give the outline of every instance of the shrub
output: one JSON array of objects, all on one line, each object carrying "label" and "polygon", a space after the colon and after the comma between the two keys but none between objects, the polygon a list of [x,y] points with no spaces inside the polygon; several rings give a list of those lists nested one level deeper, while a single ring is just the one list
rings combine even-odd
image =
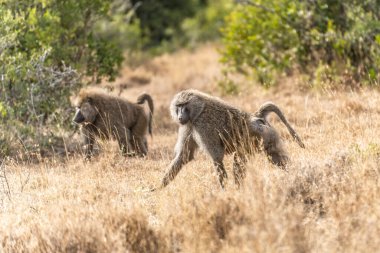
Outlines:
[{"label": "shrub", "polygon": [[278,74],[283,72],[290,74],[295,68],[312,76],[313,71],[317,66],[326,65],[337,68],[338,73],[350,73],[356,81],[365,80],[372,84],[379,81],[380,25],[379,7],[374,0],[362,1],[347,1],[327,0],[305,1],[276,0],[264,1],[256,1],[239,1],[247,4],[238,6],[227,18],[226,26],[223,30],[225,49],[223,53],[223,60],[231,70],[237,70],[247,74],[255,74],[262,84],[272,84]]},{"label": "shrub", "polygon": [[[55,0],[21,1],[6,0],[0,7],[0,57],[0,119],[6,124],[15,120],[28,125],[37,132],[36,136],[39,142],[40,137],[47,134],[47,129],[43,127],[48,123],[56,127],[68,126],[69,121],[65,118],[70,106],[69,95],[81,86],[86,80],[99,81],[104,78],[114,79],[122,62],[122,51],[113,40],[97,30],[97,24],[111,19],[110,5],[112,0],[78,0],[59,1]],[[91,78],[83,78],[87,76]]]}]

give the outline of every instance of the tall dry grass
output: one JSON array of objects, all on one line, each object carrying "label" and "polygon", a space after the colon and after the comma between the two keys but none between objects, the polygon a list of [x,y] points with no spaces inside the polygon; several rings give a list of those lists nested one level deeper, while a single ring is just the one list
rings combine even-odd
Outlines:
[{"label": "tall dry grass", "polygon": [[[220,189],[211,161],[201,153],[197,153],[196,160],[186,165],[173,182],[165,189],[155,192],[147,192],[149,188],[158,184],[172,157],[172,152],[176,139],[176,127],[169,118],[168,106],[172,95],[182,88],[197,88],[219,95],[216,84],[221,75],[217,52],[213,46],[205,46],[193,52],[181,52],[160,57],[137,69],[125,69],[124,74],[114,85],[114,92],[133,100],[142,90],[151,93],[157,106],[153,139],[149,139],[150,152],[147,158],[122,158],[115,143],[101,145],[100,153],[90,162],[85,162],[80,154],[67,157],[58,157],[46,160],[41,158],[38,163],[21,161],[11,158],[4,160],[0,176],[0,242],[1,252],[379,252],[380,246],[380,106],[380,95],[376,90],[344,91],[298,91],[298,85],[292,85],[296,78],[285,80],[282,88],[264,89],[243,84],[240,95],[224,97],[228,101],[248,111],[254,111],[263,101],[272,100],[281,106],[292,124],[303,139],[307,148],[301,149],[292,141],[285,128],[273,117],[272,121],[283,137],[292,160],[289,170],[284,171],[270,164],[263,154],[257,154],[249,160],[247,177],[243,188],[237,191],[233,185],[230,156],[225,161],[229,177],[226,191]],[[140,80],[148,80],[149,84],[139,85]]]}]

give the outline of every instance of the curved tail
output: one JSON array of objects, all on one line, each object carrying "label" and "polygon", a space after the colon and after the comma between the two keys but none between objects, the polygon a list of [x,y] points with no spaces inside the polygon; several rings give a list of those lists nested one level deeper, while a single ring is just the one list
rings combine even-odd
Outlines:
[{"label": "curved tail", "polygon": [[149,110],[150,110],[149,115],[148,130],[150,135],[152,136],[152,123],[154,107],[153,100],[149,94],[145,93],[142,93],[137,99],[137,104],[144,104],[146,100],[148,102]]},{"label": "curved tail", "polygon": [[289,132],[297,143],[298,143],[300,147],[305,148],[305,146],[296,132],[291,126],[280,109],[279,108],[279,107],[272,102],[267,102],[263,104],[262,104],[258,110],[253,114],[257,117],[265,119],[270,112],[273,112],[277,114],[277,115],[285,125],[287,128]]}]

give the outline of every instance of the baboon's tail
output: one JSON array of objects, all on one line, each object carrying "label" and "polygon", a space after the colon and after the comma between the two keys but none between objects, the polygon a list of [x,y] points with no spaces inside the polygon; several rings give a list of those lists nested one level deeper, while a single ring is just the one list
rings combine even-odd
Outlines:
[{"label": "baboon's tail", "polygon": [[257,117],[265,119],[270,112],[273,112],[277,114],[277,115],[285,125],[292,136],[299,145],[300,147],[305,148],[305,146],[296,132],[291,126],[288,122],[284,115],[277,105],[276,105],[272,102],[267,102],[260,106],[260,108],[253,114]]},{"label": "baboon's tail", "polygon": [[149,94],[144,93],[138,97],[137,100],[137,104],[144,104],[146,100],[148,102],[149,110],[150,110],[149,114],[149,118],[148,129],[150,135],[152,136],[152,125],[153,113],[154,109],[153,100]]}]

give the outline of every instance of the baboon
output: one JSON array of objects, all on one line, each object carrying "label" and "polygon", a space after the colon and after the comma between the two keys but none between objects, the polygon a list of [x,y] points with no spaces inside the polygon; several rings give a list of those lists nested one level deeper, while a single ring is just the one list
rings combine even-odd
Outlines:
[{"label": "baboon", "polygon": [[[121,98],[109,95],[94,89],[82,89],[79,93],[76,105],[76,113],[73,119],[73,122],[81,125],[81,131],[85,139],[86,148],[85,153],[86,159],[89,159],[92,155],[95,138],[99,137],[103,139],[108,139],[113,138],[117,140],[123,155],[133,155],[146,156],[148,149],[146,136],[147,132],[152,136],[152,129],[153,101],[150,95],[144,93],[137,98],[137,103],[133,103]],[[145,103],[147,100],[150,112],[148,116],[145,112],[144,108],[139,105]]]},{"label": "baboon", "polygon": [[292,136],[303,149],[305,147],[298,135],[290,125],[279,108],[271,102],[267,102],[260,107],[258,111],[252,114],[242,111],[228,104],[220,99],[198,91],[190,89],[177,93],[173,99],[170,106],[170,111],[174,120],[179,123],[178,139],[175,148],[175,157],[172,162],[162,181],[161,188],[166,186],[179,172],[183,165],[187,163],[193,159],[195,150],[199,147],[205,151],[212,159],[218,175],[221,187],[224,188],[224,180],[228,177],[223,164],[223,159],[225,154],[234,154],[233,170],[234,176],[234,180],[238,187],[245,175],[245,164],[247,161],[246,155],[259,151],[261,146],[271,162],[281,167],[285,167],[289,159],[283,147],[278,132],[267,122],[267,115],[271,112],[276,113],[285,125]]}]

